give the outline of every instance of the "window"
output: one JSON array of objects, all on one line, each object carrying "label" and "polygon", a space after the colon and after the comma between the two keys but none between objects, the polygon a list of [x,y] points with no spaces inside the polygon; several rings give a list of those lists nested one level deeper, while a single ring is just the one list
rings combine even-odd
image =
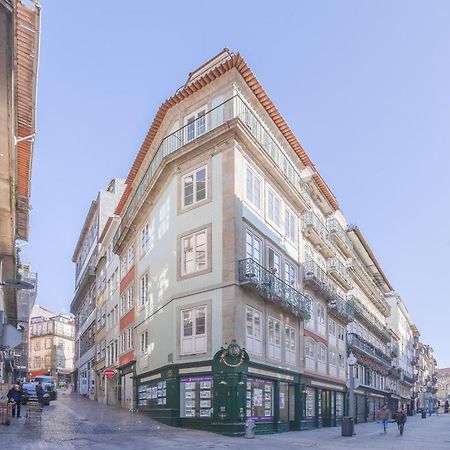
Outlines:
[{"label": "window", "polygon": [[187,142],[189,142],[205,133],[206,129],[206,118],[205,116],[206,112],[204,108],[188,118],[186,121],[187,122],[186,131],[186,138]]},{"label": "window", "polygon": [[50,338],[46,338],[45,341],[45,349],[51,349],[52,344],[52,340]]},{"label": "window", "polygon": [[149,275],[147,272],[145,275],[141,277],[140,284],[140,306],[143,306],[147,304],[149,300]]},{"label": "window", "polygon": [[296,219],[294,215],[286,208],[285,211],[285,224],[284,222],[285,230],[285,235],[291,242],[295,243],[296,241]]},{"label": "window", "polygon": [[44,360],[44,364],[45,368],[50,368],[51,366],[51,359],[50,355],[46,355]]},{"label": "window", "polygon": [[141,256],[145,255],[149,248],[149,225],[147,222],[142,229],[141,232]]},{"label": "window", "polygon": [[148,331],[143,331],[145,332],[141,333],[140,348],[141,354],[146,354],[148,351]]},{"label": "window", "polygon": [[112,261],[113,257],[113,245],[114,244],[110,243],[107,249],[106,256],[106,263],[107,265]]},{"label": "window", "polygon": [[336,366],[337,364],[337,356],[335,352],[330,351],[329,354],[329,364],[333,366]]},{"label": "window", "polygon": [[315,343],[312,339],[308,338],[306,338],[305,341],[305,356],[308,358],[315,359],[316,355],[315,354]]},{"label": "window", "polygon": [[330,319],[329,320],[329,335],[335,337],[336,335],[336,322],[334,320]]},{"label": "window", "polygon": [[247,167],[246,172],[246,199],[254,206],[259,210],[261,210],[261,180],[251,169]]},{"label": "window", "polygon": [[269,261],[269,268],[272,273],[278,276],[281,272],[280,269],[281,263],[281,259],[279,254],[269,247],[268,251]]},{"label": "window", "polygon": [[187,309],[181,311],[181,354],[186,354],[203,353],[207,351],[206,315],[206,305]]},{"label": "window", "polygon": [[339,354],[338,357],[338,362],[339,368],[344,368],[345,366],[345,356],[341,354]]},{"label": "window", "polygon": [[311,328],[314,328],[315,318],[315,313],[316,309],[315,304],[315,300],[310,296],[307,297],[311,300],[310,317],[304,324]]},{"label": "window", "polygon": [[252,233],[251,232],[247,230],[246,233],[246,258],[251,258],[258,263],[261,264],[261,240]]},{"label": "window", "polygon": [[34,350],[36,351],[40,351],[41,349],[41,344],[40,340],[35,340],[34,346]]},{"label": "window", "polygon": [[269,317],[268,322],[268,357],[277,360],[281,360],[281,328],[280,321],[272,317]]},{"label": "window", "polygon": [[262,355],[262,341],[261,318],[261,313],[255,309],[247,305],[246,310],[246,349],[251,353],[258,355]]},{"label": "window", "polygon": [[337,327],[338,333],[338,338],[340,341],[344,341],[345,339],[345,329],[342,325],[338,325]]},{"label": "window", "polygon": [[125,255],[124,255],[120,257],[120,273],[122,279],[126,274],[127,272],[127,259]]},{"label": "window", "polygon": [[206,181],[207,175],[207,168],[208,167],[204,166],[182,177],[182,192],[183,208],[194,204],[206,199],[207,195],[207,185]]},{"label": "window", "polygon": [[128,248],[127,255],[127,271],[130,270],[133,264],[134,260],[134,251],[133,246],[131,246]]},{"label": "window", "polygon": [[321,344],[320,343],[318,350],[318,361],[324,363],[326,363],[326,358],[327,350],[325,346]]},{"label": "window", "polygon": [[287,363],[294,365],[296,364],[296,345],[295,332],[295,328],[291,327],[292,326],[285,325],[285,359]]},{"label": "window", "polygon": [[292,287],[295,288],[296,284],[296,271],[295,267],[291,264],[287,262],[285,262],[284,267],[285,276],[284,277],[287,284]]},{"label": "window", "polygon": [[207,268],[207,230],[203,230],[183,238],[182,239],[182,275],[186,275],[204,270]]},{"label": "window", "polygon": [[133,307],[134,303],[134,290],[133,286],[130,286],[122,295],[120,298],[120,312],[121,316],[125,314],[127,312]]},{"label": "window", "polygon": [[317,305],[317,314],[318,320],[320,324],[325,324],[325,306],[322,304],[318,302]]},{"label": "window", "polygon": [[131,327],[127,329],[126,334],[126,349],[128,350],[133,348],[133,331],[132,327]]},{"label": "window", "polygon": [[279,228],[280,226],[280,215],[281,203],[279,198],[270,190],[268,190],[268,198],[267,215],[268,219],[277,227]]}]

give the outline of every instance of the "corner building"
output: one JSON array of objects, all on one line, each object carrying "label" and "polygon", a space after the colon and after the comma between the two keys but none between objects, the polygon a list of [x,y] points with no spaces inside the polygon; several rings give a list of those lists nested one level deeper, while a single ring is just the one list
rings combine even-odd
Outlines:
[{"label": "corner building", "polygon": [[347,325],[354,319],[355,305],[350,296],[355,284],[347,262],[357,256],[347,232],[347,226],[333,195],[241,56],[225,50],[190,74],[186,84],[161,106],[126,180],[126,189],[116,210],[122,219],[113,239],[113,250],[120,258],[120,279],[118,369],[122,396],[132,395],[130,406],[171,424],[208,429],[229,434],[242,433],[246,418],[255,418],[258,433],[337,425],[344,414],[346,385]]}]

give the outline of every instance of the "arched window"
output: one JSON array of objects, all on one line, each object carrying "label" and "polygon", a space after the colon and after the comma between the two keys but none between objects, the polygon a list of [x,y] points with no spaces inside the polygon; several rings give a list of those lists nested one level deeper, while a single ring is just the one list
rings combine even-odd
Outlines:
[{"label": "arched window", "polygon": [[309,337],[305,339],[305,355],[306,357],[311,359],[315,359],[316,355],[316,348],[315,350],[316,345],[315,341]]}]

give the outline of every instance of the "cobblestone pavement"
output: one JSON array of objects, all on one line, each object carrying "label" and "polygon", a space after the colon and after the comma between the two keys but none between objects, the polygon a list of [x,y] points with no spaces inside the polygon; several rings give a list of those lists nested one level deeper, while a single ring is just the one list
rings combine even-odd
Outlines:
[{"label": "cobblestone pavement", "polygon": [[118,408],[106,407],[74,395],[69,395],[62,393],[56,402],[45,408],[42,420],[42,426],[25,424],[25,419],[14,419],[10,427],[0,425],[0,449],[10,450],[71,449],[120,449],[124,450],[145,449],[177,449],[181,450],[200,449],[274,449],[281,450],[310,448],[321,450],[331,450],[390,449],[403,450],[428,449],[450,450],[450,414],[435,416],[424,419],[417,417],[408,418],[404,435],[400,437],[394,424],[390,426],[387,435],[383,434],[380,426],[375,423],[356,425],[356,437],[340,437],[340,428],[333,428],[259,436],[252,440],[226,437],[202,431],[188,430],[170,427],[159,423],[141,414],[132,413]]}]

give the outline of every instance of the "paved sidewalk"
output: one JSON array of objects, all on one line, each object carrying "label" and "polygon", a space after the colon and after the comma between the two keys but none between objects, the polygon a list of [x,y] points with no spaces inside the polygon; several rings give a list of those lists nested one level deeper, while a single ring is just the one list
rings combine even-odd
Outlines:
[{"label": "paved sidewalk", "polygon": [[310,448],[324,450],[373,450],[378,449],[413,450],[417,449],[450,450],[450,414],[422,419],[418,416],[408,418],[404,435],[400,436],[394,423],[390,425],[387,435],[382,434],[381,426],[375,423],[356,425],[356,437],[341,437],[339,428],[324,428],[316,430],[257,436],[252,441],[241,438],[232,438],[201,431],[176,428],[161,424],[144,415],[129,412],[120,408],[106,407],[77,396],[61,393],[58,400],[44,410],[42,426],[25,426],[25,419],[15,419],[9,427],[0,425],[0,449],[22,450],[106,449],[138,450],[143,449],[176,449],[180,450],[203,449],[279,449],[293,449]]}]

